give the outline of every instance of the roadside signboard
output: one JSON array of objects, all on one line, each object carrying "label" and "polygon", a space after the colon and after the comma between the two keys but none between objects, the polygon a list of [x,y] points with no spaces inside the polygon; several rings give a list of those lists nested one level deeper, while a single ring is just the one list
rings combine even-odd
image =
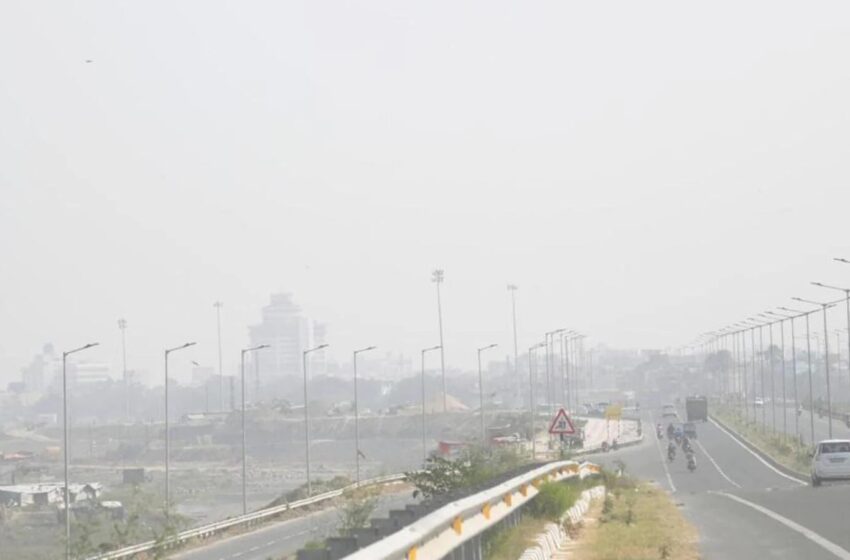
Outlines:
[{"label": "roadside signboard", "polygon": [[620,420],[622,415],[622,405],[611,405],[606,408],[605,413],[605,418],[608,420]]},{"label": "roadside signboard", "polygon": [[576,429],[573,423],[567,414],[565,409],[561,408],[555,416],[550,426],[549,431],[550,434],[572,435],[576,433]]}]

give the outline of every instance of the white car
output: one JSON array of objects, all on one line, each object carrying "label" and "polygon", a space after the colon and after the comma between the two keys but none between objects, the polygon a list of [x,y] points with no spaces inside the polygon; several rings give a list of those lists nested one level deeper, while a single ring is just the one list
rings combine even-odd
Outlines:
[{"label": "white car", "polygon": [[812,486],[819,486],[825,480],[833,480],[850,479],[850,440],[831,439],[822,441],[818,443],[812,458],[811,474]]}]

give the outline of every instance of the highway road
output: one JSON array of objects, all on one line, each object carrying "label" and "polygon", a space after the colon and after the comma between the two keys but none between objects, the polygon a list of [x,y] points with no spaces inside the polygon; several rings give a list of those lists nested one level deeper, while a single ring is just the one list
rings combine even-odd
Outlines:
[{"label": "highway road", "polygon": [[[219,540],[212,541],[207,545],[181,552],[169,557],[181,560],[267,560],[271,558],[277,559],[292,555],[311,540],[320,540],[330,536],[336,536],[339,523],[339,513],[335,508],[315,512],[299,518],[269,524],[255,531]],[[414,502],[409,488],[401,492],[382,495],[374,515],[384,514],[390,509],[403,508],[406,504]]]},{"label": "highway road", "polygon": [[[770,467],[714,424],[698,424],[698,469],[693,473],[688,472],[681,452],[672,464],[666,460],[666,439],[658,441],[650,430],[646,430],[647,437],[641,445],[593,458],[610,467],[619,459],[625,463],[627,472],[641,478],[653,480],[670,492],[699,531],[701,552],[707,560],[767,558],[793,560],[850,559],[850,533],[847,529],[847,515],[850,511],[850,484],[832,484],[816,489],[787,477]],[[644,419],[654,425],[656,419],[647,414]]]}]

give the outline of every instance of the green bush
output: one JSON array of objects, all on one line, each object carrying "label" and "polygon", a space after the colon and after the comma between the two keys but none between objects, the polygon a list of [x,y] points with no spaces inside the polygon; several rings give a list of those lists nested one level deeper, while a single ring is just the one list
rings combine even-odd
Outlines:
[{"label": "green bush", "polygon": [[529,506],[529,513],[535,517],[556,520],[574,504],[580,495],[582,489],[572,485],[554,482],[547,482],[540,486],[539,492]]}]

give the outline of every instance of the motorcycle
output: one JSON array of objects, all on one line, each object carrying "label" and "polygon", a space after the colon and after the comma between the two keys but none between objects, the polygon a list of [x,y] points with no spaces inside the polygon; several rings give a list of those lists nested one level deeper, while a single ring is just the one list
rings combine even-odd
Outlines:
[{"label": "motorcycle", "polygon": [[668,454],[667,452],[669,462],[673,462],[675,460],[676,452],[676,448],[675,446],[671,444],[668,448]]},{"label": "motorcycle", "polygon": [[694,454],[690,453],[687,457],[687,467],[690,472],[693,472],[696,468],[696,459]]},{"label": "motorcycle", "polygon": [[657,438],[660,440],[664,438],[664,433],[662,429],[661,428],[657,428]]}]

